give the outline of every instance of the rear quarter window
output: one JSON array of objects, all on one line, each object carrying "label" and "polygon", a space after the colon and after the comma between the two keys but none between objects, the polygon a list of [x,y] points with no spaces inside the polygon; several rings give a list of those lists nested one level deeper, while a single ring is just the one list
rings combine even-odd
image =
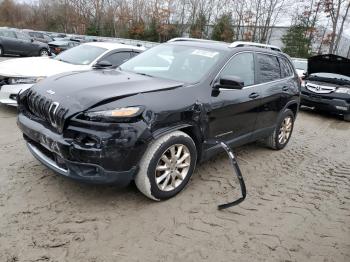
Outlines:
[{"label": "rear quarter window", "polygon": [[262,54],[257,54],[256,56],[257,60],[258,74],[258,83],[262,83],[269,82],[277,80],[281,78],[280,67],[277,57],[272,55]]},{"label": "rear quarter window", "polygon": [[293,71],[291,64],[286,60],[288,59],[283,58],[279,58],[281,70],[281,77],[284,78],[288,77],[293,76],[294,72],[294,69]]}]

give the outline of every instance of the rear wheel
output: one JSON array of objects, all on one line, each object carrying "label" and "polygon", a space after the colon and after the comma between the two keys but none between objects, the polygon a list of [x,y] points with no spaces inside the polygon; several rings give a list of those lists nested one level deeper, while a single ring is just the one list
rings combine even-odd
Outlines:
[{"label": "rear wheel", "polygon": [[273,149],[278,150],[283,149],[287,144],[288,143],[292,133],[294,126],[294,116],[293,112],[289,109],[288,109],[283,112],[283,113],[275,129],[271,135],[265,141],[267,145],[268,146]]},{"label": "rear wheel", "polygon": [[140,168],[135,180],[136,185],[143,194],[149,198],[157,201],[171,198],[181,191],[187,184],[195,168],[197,157],[197,153],[195,144],[191,138],[183,132],[179,131],[176,131],[169,134],[162,136],[151,144],[144,155],[140,163]]},{"label": "rear wheel", "polygon": [[44,48],[45,49],[41,49],[39,53],[39,56],[48,56],[49,55],[49,51],[48,50]]},{"label": "rear wheel", "polygon": [[2,46],[0,46],[0,56],[1,58],[4,54],[4,51]]}]

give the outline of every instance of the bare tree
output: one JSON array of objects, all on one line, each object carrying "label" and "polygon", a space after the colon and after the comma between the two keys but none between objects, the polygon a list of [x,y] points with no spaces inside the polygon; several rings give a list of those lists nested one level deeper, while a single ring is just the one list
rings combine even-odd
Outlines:
[{"label": "bare tree", "polygon": [[332,31],[329,48],[329,53],[336,53],[338,48],[339,42],[342,36],[345,22],[347,19],[350,6],[350,1],[348,0],[323,0],[323,2],[324,10],[329,17],[330,17],[332,26]]}]

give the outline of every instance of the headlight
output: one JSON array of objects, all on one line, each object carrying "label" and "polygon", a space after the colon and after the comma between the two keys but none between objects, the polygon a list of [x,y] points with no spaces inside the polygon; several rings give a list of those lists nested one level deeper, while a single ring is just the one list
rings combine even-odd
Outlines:
[{"label": "headlight", "polygon": [[100,122],[106,121],[104,122],[112,121],[112,122],[119,119],[132,118],[137,116],[141,114],[143,110],[141,107],[129,107],[125,108],[117,108],[112,110],[100,111],[85,112],[82,117],[87,120],[94,121],[102,121]]},{"label": "headlight", "polygon": [[45,78],[46,77],[29,77],[27,78],[23,77],[16,77],[12,78],[9,78],[9,84],[13,85],[20,84],[34,84],[39,82]]},{"label": "headlight", "polygon": [[341,88],[337,88],[335,92],[338,93],[350,94],[350,88],[346,88],[340,87]]}]

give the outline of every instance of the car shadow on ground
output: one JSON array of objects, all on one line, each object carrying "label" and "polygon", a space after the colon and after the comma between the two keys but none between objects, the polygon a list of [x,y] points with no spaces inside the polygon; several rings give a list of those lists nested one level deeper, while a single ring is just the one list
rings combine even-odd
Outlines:
[{"label": "car shadow on ground", "polygon": [[308,107],[303,106],[299,109],[303,112],[309,115],[315,114],[313,115],[318,116],[320,116],[326,118],[327,120],[336,119],[343,121],[343,116],[338,114],[331,113],[326,111],[315,109]]},{"label": "car shadow on ground", "polygon": [[4,105],[0,104],[0,117],[4,118],[4,117],[8,118],[15,117],[17,114],[17,107],[9,106]]}]

